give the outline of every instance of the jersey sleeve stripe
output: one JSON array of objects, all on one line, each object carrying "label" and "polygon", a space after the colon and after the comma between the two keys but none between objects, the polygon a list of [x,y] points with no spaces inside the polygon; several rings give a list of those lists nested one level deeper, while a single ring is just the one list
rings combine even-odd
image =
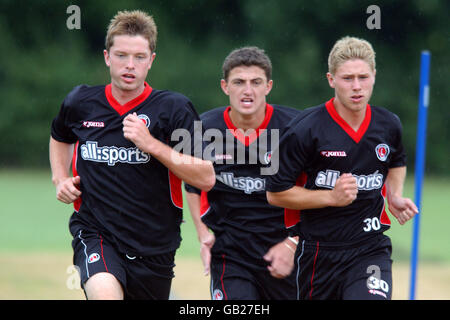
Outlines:
[{"label": "jersey sleeve stripe", "polygon": [[[77,169],[78,151],[79,141],[77,141],[75,145],[72,160],[72,173],[73,177],[76,177],[78,174]],[[74,201],[73,205],[76,212],[79,212],[82,202],[82,200],[81,195],[79,198]]]},{"label": "jersey sleeve stripe", "polygon": [[383,197],[383,204],[382,211],[380,217],[380,223],[384,225],[391,225],[391,222],[388,215],[386,211],[385,198],[386,200],[386,185],[383,185],[381,192],[381,193]]},{"label": "jersey sleeve stripe", "polygon": [[203,191],[201,192],[200,201],[200,217],[201,217],[208,213],[210,209],[210,205],[207,196],[207,192]]},{"label": "jersey sleeve stripe", "polygon": [[[299,210],[289,209],[285,208],[284,213],[284,220],[286,228],[290,228],[296,225],[300,220],[300,215],[301,211]],[[300,186],[304,187],[306,183],[307,179],[307,177],[306,173],[302,172],[299,177],[298,177],[296,182],[296,186]]]},{"label": "jersey sleeve stripe", "polygon": [[180,178],[179,178],[169,170],[168,169],[169,175],[169,182],[170,194],[172,202],[174,206],[180,209],[183,209],[183,205],[182,186],[182,182]]}]

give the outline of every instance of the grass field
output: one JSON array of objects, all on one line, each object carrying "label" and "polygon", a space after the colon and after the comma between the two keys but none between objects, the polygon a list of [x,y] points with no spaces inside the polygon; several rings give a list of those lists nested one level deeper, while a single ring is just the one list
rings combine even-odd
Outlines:
[{"label": "grass field", "polygon": [[[10,171],[2,170],[0,174],[0,198],[1,202],[0,247],[0,299],[81,299],[83,295],[80,290],[69,290],[74,274],[71,265],[71,237],[68,231],[68,220],[73,208],[55,200],[55,191],[48,171]],[[424,186],[421,219],[420,246],[419,253],[420,259],[417,298],[422,299],[450,299],[450,234],[448,230],[450,226],[450,216],[446,213],[450,206],[450,181],[427,177]],[[200,260],[198,256],[199,248],[195,232],[189,213],[185,211],[184,217],[186,222],[182,224],[182,233],[183,241],[176,258],[176,277],[173,285],[175,298],[190,299],[209,299],[209,279],[203,276]],[[394,298],[401,299],[407,298],[409,263],[412,229],[412,222],[402,227],[391,217],[392,227],[388,234],[392,238],[394,267]],[[405,190],[405,196],[413,197],[414,188],[412,179],[408,179]]]}]

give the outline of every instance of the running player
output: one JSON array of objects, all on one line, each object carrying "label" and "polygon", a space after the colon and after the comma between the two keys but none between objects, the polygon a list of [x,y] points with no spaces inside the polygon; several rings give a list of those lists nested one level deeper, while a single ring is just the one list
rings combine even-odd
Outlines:
[{"label": "running player", "polygon": [[204,158],[211,156],[214,166],[217,182],[211,191],[202,193],[186,184],[187,198],[201,245],[201,255],[206,274],[211,273],[211,299],[295,299],[295,280],[293,275],[283,279],[273,278],[267,268],[269,264],[279,265],[290,272],[296,247],[294,239],[289,240],[284,223],[284,210],[268,204],[265,193],[266,169],[275,170],[277,164],[270,161],[272,150],[277,147],[279,135],[287,123],[301,112],[295,109],[267,103],[266,98],[272,88],[271,74],[272,70],[270,59],[262,50],[256,47],[244,47],[231,52],[224,61],[221,88],[231,101],[229,106],[216,108],[201,115],[202,123],[206,137],[211,137],[211,144],[205,147]]},{"label": "running player", "polygon": [[[301,210],[300,220],[295,229],[301,238],[296,254],[298,299],[390,299],[392,294],[391,240],[382,233],[390,227],[390,221],[385,209],[385,196],[391,212],[402,225],[419,211],[411,200],[402,196],[403,186],[406,173],[406,159],[401,139],[402,130],[399,118],[388,110],[368,104],[375,81],[375,52],[367,41],[351,37],[346,37],[337,41],[330,53],[328,61],[329,69],[327,76],[330,87],[335,90],[334,98],[310,110],[309,114],[290,128],[280,143],[280,164],[278,173],[268,178],[267,195],[269,203],[283,207]],[[307,177],[305,185],[296,185],[297,178],[304,171]]]},{"label": "running player", "polygon": [[[79,269],[83,288],[88,299],[168,299],[173,275],[174,255],[180,243],[180,225],[182,218],[181,179],[203,190],[209,190],[216,181],[211,162],[193,158],[190,154],[177,153],[173,148],[179,141],[172,141],[171,136],[176,129],[184,129],[193,134],[194,121],[200,120],[191,102],[181,94],[154,89],[145,80],[155,58],[157,30],[153,18],[142,11],[122,11],[111,20],[106,37],[105,62],[110,69],[111,83],[107,85],[93,86],[81,85],[74,88],[63,101],[60,112],[52,122],[50,144],[50,158],[53,182],[56,187],[57,199],[65,203],[74,203],[75,211],[70,219],[70,231],[73,236],[74,263]],[[68,176],[73,153],[72,167],[73,177]]]}]

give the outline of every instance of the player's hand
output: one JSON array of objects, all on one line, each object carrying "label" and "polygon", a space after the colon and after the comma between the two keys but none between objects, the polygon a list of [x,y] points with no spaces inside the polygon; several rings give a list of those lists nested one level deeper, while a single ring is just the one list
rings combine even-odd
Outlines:
[{"label": "player's hand", "polygon": [[388,204],[389,210],[396,218],[401,225],[402,225],[412,218],[418,213],[418,209],[414,202],[408,198],[405,198],[397,196],[391,196],[388,200]]},{"label": "player's hand", "polygon": [[81,196],[81,192],[79,188],[81,180],[80,175],[75,177],[68,177],[60,180],[56,185],[56,198],[60,201],[67,204],[73,203],[76,200]]},{"label": "player's hand", "polygon": [[148,149],[151,149],[150,145],[154,139],[151,135],[148,129],[145,124],[142,120],[138,118],[137,114],[135,112],[126,116],[123,121],[123,129],[124,137],[132,142],[141,150],[145,152],[150,153]]},{"label": "player's hand", "polygon": [[333,206],[340,207],[346,206],[352,203],[356,199],[358,191],[356,178],[349,173],[343,173],[337,180],[334,188],[331,192]]},{"label": "player's hand", "polygon": [[290,275],[293,269],[294,265],[294,257],[296,248],[294,244],[290,241],[286,239],[275,245],[269,249],[269,250],[263,258],[271,264],[267,267],[273,277],[281,279],[286,277]]},{"label": "player's hand", "polygon": [[211,249],[213,246],[215,242],[215,237],[213,233],[207,232],[200,240],[200,246],[201,244],[200,253],[204,269],[204,274],[205,276],[209,274],[210,270],[211,256]]}]

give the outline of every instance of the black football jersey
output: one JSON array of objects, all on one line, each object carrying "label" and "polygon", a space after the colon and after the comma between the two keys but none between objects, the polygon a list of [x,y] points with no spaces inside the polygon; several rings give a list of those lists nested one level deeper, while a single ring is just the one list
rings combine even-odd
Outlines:
[{"label": "black football jersey", "polygon": [[[217,239],[212,251],[216,255],[225,254],[228,259],[250,264],[265,266],[262,258],[267,252],[270,247],[287,237],[287,232],[284,219],[284,209],[270,205],[267,201],[266,194],[266,179],[271,170],[277,170],[277,164],[271,162],[272,152],[278,145],[281,136],[288,122],[302,111],[282,106],[266,104],[266,117],[258,129],[249,135],[245,135],[232,124],[229,115],[230,107],[220,107],[207,112],[201,115],[204,134],[204,146],[203,157],[213,161],[216,177],[216,183],[211,191],[201,193],[201,217],[203,222],[214,231]],[[196,191],[187,184],[186,189],[191,192]]]},{"label": "black football jersey", "polygon": [[[93,86],[82,85],[74,88],[64,100],[59,113],[53,121],[51,129],[52,137],[61,142],[76,144],[72,166],[73,174],[81,177],[81,199],[74,203],[75,211],[70,220],[70,230],[74,236],[80,228],[90,228],[101,233],[116,244],[121,252],[145,256],[173,251],[180,246],[180,224],[182,220],[182,199],[181,180],[172,173],[155,158],[139,149],[123,136],[123,118],[135,111],[154,137],[172,147],[179,145],[179,141],[173,141],[172,134],[176,129],[185,129],[194,137],[194,121],[200,120],[191,102],[181,94],[153,89],[146,82],[143,94],[121,106],[111,94],[111,85]],[[194,142],[188,152],[192,154]]]},{"label": "black football jersey", "polygon": [[307,116],[293,124],[280,141],[280,164],[278,173],[269,177],[267,183],[267,191],[278,192],[289,189],[298,183],[298,177],[302,174],[307,175],[302,185],[308,189],[332,189],[341,173],[350,173],[357,179],[358,191],[356,201],[345,207],[329,207],[318,209],[302,210],[295,230],[303,239],[316,241],[349,242],[360,240],[385,231],[390,227],[390,221],[385,209],[385,182],[389,168],[406,166],[406,158],[401,140],[402,129],[399,117],[384,108],[367,105],[365,118],[358,131],[354,131],[338,114],[331,100],[323,104],[309,109]]}]

